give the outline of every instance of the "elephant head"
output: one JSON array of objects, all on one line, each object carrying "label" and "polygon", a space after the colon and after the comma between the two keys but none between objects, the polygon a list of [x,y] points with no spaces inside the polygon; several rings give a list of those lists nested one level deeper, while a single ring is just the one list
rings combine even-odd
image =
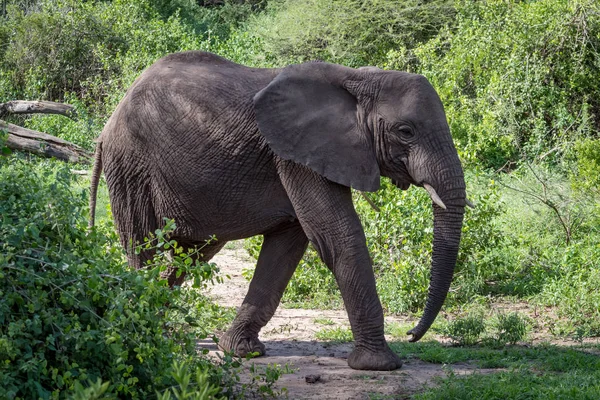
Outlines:
[{"label": "elephant head", "polygon": [[254,109],[259,129],[276,155],[306,166],[334,182],[363,191],[376,191],[380,185],[380,176],[390,177],[395,185],[404,190],[413,185],[424,187],[429,193],[433,201],[434,233],[430,288],[424,313],[417,326],[408,332],[412,336],[411,341],[417,341],[425,334],[437,316],[445,299],[451,283],[458,252],[466,197],[462,167],[451,137],[443,106],[433,87],[423,76],[395,71],[386,71],[371,67],[355,69],[327,63],[305,63],[284,68],[274,80],[254,97]]}]

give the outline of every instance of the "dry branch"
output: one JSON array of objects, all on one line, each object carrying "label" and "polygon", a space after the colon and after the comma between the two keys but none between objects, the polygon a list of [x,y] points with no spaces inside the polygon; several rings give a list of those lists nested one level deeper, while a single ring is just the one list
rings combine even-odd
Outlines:
[{"label": "dry branch", "polygon": [[73,106],[66,104],[58,103],[47,101],[30,101],[17,100],[4,103],[0,103],[0,118],[10,114],[30,114],[34,113],[55,114],[63,115],[73,119],[76,115],[75,110]]},{"label": "dry branch", "polygon": [[61,160],[70,162],[91,163],[92,156],[90,152],[72,143],[48,134],[28,129],[15,125],[0,120],[0,131],[8,131],[8,137],[4,145],[9,148],[15,150],[30,152],[43,157],[53,157]]}]

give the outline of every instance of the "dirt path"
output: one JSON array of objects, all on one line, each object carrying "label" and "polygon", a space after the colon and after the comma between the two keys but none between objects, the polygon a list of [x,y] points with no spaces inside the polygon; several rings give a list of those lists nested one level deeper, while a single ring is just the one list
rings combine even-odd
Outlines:
[{"label": "dirt path", "polygon": [[[315,337],[316,332],[325,328],[349,327],[346,311],[301,309],[285,309],[280,307],[271,321],[261,332],[260,339],[266,345],[267,356],[251,360],[257,365],[278,364],[282,366],[287,365],[296,372],[282,375],[278,380],[277,389],[287,388],[287,396],[291,399],[367,399],[372,398],[403,399],[420,390],[426,385],[434,384],[433,378],[446,375],[441,365],[428,363],[418,360],[407,360],[400,370],[389,372],[357,371],[349,368],[346,360],[352,348],[352,344],[341,344],[333,345],[317,341]],[[211,296],[222,306],[240,307],[249,285],[242,275],[242,269],[253,268],[254,262],[239,245],[236,249],[223,249],[213,260],[220,268],[223,274],[228,274],[232,278],[211,288]],[[482,373],[486,372],[469,365],[453,364],[452,369],[455,375],[469,374],[475,371]],[[204,347],[209,348],[213,354],[219,353],[211,341],[207,340],[200,343]],[[334,324],[326,326],[316,323],[314,319],[329,319]],[[386,321],[394,320],[386,316]]]}]

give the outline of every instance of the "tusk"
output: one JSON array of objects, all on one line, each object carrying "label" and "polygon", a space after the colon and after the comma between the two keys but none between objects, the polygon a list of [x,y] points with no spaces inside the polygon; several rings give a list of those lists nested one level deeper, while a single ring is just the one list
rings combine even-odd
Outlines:
[{"label": "tusk", "polygon": [[465,198],[466,205],[471,208],[474,209],[475,207],[475,205],[467,198]]},{"label": "tusk", "polygon": [[423,187],[426,189],[430,196],[433,202],[443,209],[447,209],[447,208],[435,190],[432,186],[424,182]]}]

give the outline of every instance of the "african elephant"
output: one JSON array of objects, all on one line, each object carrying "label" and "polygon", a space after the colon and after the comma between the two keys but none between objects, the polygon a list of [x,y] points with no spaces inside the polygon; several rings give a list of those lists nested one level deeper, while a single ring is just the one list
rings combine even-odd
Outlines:
[{"label": "african elephant", "polygon": [[[350,321],[356,345],[347,362],[353,369],[394,370],[403,364],[389,348],[384,337],[384,320],[363,229],[352,203],[351,190],[377,191],[381,176],[389,177],[403,191],[411,185],[426,187],[433,201],[434,233],[430,288],[425,310],[417,326],[408,332],[417,342],[432,325],[448,293],[457,257],[466,198],[463,173],[441,102],[433,87],[423,76],[368,67],[356,69],[323,62],[311,62],[274,69],[248,68],[207,52],[193,51],[167,55],[151,66],[135,81],[107,123],[98,140],[91,189],[91,225],[99,175],[104,170],[114,217],[131,265],[140,268],[151,254],[135,254],[129,246],[161,226],[164,217],[176,220],[175,239],[185,247],[201,245],[213,234],[219,240],[204,247],[202,260],[209,260],[228,241],[263,234],[264,242],[248,292],[230,329],[220,339],[219,346],[243,356],[250,352],[266,352],[257,335],[274,314],[286,286],[310,241],[337,280]],[[168,276],[170,285],[180,285],[184,277]]]}]

